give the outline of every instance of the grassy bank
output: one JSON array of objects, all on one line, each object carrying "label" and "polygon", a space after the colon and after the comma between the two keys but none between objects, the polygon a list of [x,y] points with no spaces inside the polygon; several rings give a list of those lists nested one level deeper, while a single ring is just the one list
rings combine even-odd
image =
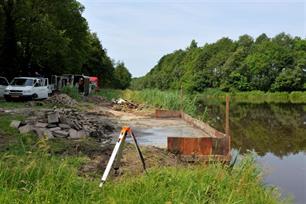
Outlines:
[{"label": "grassy bank", "polygon": [[162,108],[166,108],[172,110],[178,110],[183,109],[187,112],[194,115],[197,110],[195,104],[202,101],[213,104],[218,103],[224,103],[227,95],[231,96],[231,101],[235,103],[252,103],[256,104],[265,103],[293,103],[297,104],[306,103],[306,92],[265,92],[259,91],[226,93],[215,89],[209,89],[203,93],[193,94],[180,93],[180,91],[162,91],[154,89],[146,89],[139,91],[106,89],[102,89],[98,94],[103,96],[109,99],[117,98],[121,97],[132,100],[136,102],[143,103],[157,107]]},{"label": "grassy bank", "polygon": [[205,110],[200,116],[197,112],[197,106],[196,108],[197,95],[183,95],[178,91],[161,91],[153,89],[147,89],[142,91],[122,90],[106,89],[102,89],[98,94],[110,100],[114,98],[119,98],[121,97],[125,99],[131,100],[135,102],[144,104],[152,106],[159,108],[173,110],[183,110],[193,116],[203,119],[207,116]]},{"label": "grassy bank", "polygon": [[220,91],[216,89],[209,89],[204,92],[199,94],[198,93],[198,98],[202,100],[205,100],[215,102],[223,102],[226,95],[227,95],[231,96],[231,100],[234,102],[241,103],[258,103],[256,104],[263,103],[297,103],[295,104],[302,103],[306,103],[306,92],[294,91],[296,92],[268,92],[256,91],[242,92],[238,92],[228,93]]},{"label": "grassy bank", "polygon": [[278,203],[281,201],[277,190],[266,187],[262,184],[261,174],[251,157],[247,157],[240,163],[232,169],[219,164],[215,164],[208,166],[193,166],[177,168],[174,167],[157,169],[149,169],[148,174],[131,177],[125,176],[120,179],[115,181],[111,179],[105,184],[104,189],[98,188],[99,178],[102,172],[100,172],[93,177],[80,176],[79,171],[81,165],[89,161],[89,158],[83,154],[68,155],[54,154],[52,149],[57,141],[51,141],[39,140],[34,136],[30,134],[24,135],[19,134],[17,130],[8,127],[11,120],[17,118],[22,120],[22,116],[0,115],[0,136],[2,145],[0,151],[0,203]]}]

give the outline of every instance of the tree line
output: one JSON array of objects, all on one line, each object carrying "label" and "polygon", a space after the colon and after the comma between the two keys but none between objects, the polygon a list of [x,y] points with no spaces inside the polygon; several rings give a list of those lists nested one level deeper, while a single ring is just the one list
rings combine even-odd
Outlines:
[{"label": "tree line", "polygon": [[305,90],[306,86],[305,82],[306,64],[306,40],[299,37],[293,37],[285,33],[281,33],[271,38],[269,38],[266,34],[262,34],[255,39],[248,35],[241,35],[237,41],[225,37],[213,43],[199,47],[194,39],[185,50],[180,49],[164,56],[160,59],[157,65],[151,69],[149,73],[143,77],[133,79],[131,87],[135,89],[152,88],[156,88],[161,90],[182,88],[191,92],[200,92],[208,88],[216,88],[225,91],[250,91],[254,90],[269,91],[286,91]]},{"label": "tree line", "polygon": [[108,56],[99,39],[95,33],[90,32],[87,21],[82,15],[84,8],[78,1],[74,0],[0,0],[0,75],[10,79],[16,76],[27,76],[32,75],[37,72],[45,76],[67,74],[82,74],[99,77],[101,86],[107,87],[126,88],[131,80],[131,75],[123,62],[116,63]]}]

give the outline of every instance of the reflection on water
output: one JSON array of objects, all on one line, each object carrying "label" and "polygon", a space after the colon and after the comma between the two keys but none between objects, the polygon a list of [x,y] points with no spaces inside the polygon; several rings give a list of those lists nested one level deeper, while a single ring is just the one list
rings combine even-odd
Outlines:
[{"label": "reflection on water", "polygon": [[282,159],[268,152],[265,156],[257,158],[258,163],[262,166],[265,171],[265,183],[274,185],[280,187],[280,190],[283,196],[289,195],[295,197],[296,203],[304,204],[306,200],[306,157],[305,153],[300,152],[296,154],[290,154],[287,156],[282,157]]},{"label": "reflection on water", "polygon": [[[231,104],[230,111],[230,126],[232,138],[232,144],[233,148],[240,149],[240,153],[244,153],[248,150],[254,150],[259,156],[256,160],[264,167],[266,176],[265,181],[266,183],[278,186],[283,194],[292,194],[295,198],[296,203],[306,203],[306,153],[306,105],[286,104]],[[225,105],[207,105],[207,111],[210,119],[209,123],[216,128],[223,131],[224,127],[224,119]],[[206,107],[202,105],[201,107]]]}]

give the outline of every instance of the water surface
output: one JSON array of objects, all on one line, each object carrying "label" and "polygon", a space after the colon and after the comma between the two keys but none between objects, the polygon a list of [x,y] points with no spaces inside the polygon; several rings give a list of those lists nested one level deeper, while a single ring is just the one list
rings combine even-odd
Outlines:
[{"label": "water surface", "polygon": [[[254,151],[258,154],[257,161],[263,167],[265,178],[264,182],[268,185],[278,186],[283,196],[291,195],[295,198],[295,203],[306,203],[306,105],[296,104],[231,104],[230,109],[230,125],[232,140],[232,145],[234,149],[239,149],[242,154],[250,150]],[[224,131],[224,123],[225,105],[210,105],[203,103],[200,107],[200,112],[207,111],[210,124],[219,130]]]}]

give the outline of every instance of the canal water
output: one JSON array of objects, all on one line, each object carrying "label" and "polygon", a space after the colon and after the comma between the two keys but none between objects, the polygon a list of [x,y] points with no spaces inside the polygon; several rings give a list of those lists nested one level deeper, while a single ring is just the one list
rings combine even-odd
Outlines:
[{"label": "canal water", "polygon": [[[276,186],[284,196],[290,196],[294,199],[294,203],[302,204],[306,204],[306,105],[296,104],[234,104],[232,103],[230,107],[230,125],[232,140],[232,146],[243,154],[250,150],[256,152],[258,156],[256,159],[258,163],[262,168],[264,173],[264,181],[266,185]],[[219,130],[224,131],[224,121],[225,105],[216,105],[200,104],[201,113],[206,112],[209,119],[208,123]]]}]

